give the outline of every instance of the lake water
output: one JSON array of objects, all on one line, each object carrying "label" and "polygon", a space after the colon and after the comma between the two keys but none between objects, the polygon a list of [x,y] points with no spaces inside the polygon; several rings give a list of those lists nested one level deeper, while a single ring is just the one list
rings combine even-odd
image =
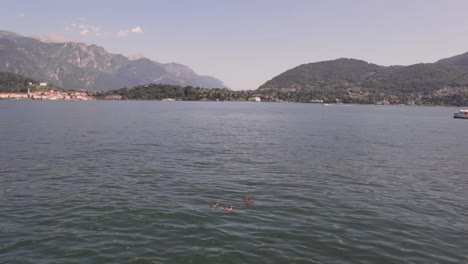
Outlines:
[{"label": "lake water", "polygon": [[[86,102],[55,101],[0,101],[0,263],[468,263],[468,120],[452,119],[453,114],[458,108],[436,107],[370,106],[258,103],[90,101]],[[208,206],[215,201],[235,207],[231,212]],[[251,195],[256,203],[250,206],[242,204],[242,195]]]}]

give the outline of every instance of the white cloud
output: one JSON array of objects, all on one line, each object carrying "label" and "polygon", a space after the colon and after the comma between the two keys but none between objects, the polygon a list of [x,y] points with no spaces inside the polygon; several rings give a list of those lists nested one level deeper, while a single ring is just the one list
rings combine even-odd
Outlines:
[{"label": "white cloud", "polygon": [[117,34],[118,37],[126,37],[131,33],[143,33],[143,29],[139,26],[137,26],[135,27],[130,29],[126,29],[118,31]]},{"label": "white cloud", "polygon": [[141,27],[137,26],[137,27],[131,29],[131,32],[134,33],[143,33],[143,29]]},{"label": "white cloud", "polygon": [[[91,36],[105,36],[109,35],[109,32],[103,31],[100,26],[93,25],[88,22],[88,18],[84,17],[80,17],[76,23],[69,24],[65,28],[65,30],[78,34],[84,37]],[[119,30],[116,34],[119,37],[127,37],[131,34],[135,34],[144,33],[143,29],[139,26],[136,26],[132,28]]]},{"label": "white cloud", "polygon": [[118,37],[124,37],[128,36],[129,32],[128,30],[120,30],[117,34]]},{"label": "white cloud", "polygon": [[52,33],[52,34],[40,36],[35,36],[35,38],[43,42],[50,43],[62,43],[69,42],[69,40],[64,36],[56,33]]},{"label": "white cloud", "polygon": [[78,23],[74,23],[65,27],[66,30],[69,31],[78,32],[80,35],[85,36],[91,36],[89,35],[96,36],[102,36],[103,34],[101,30],[101,27],[88,24]]}]

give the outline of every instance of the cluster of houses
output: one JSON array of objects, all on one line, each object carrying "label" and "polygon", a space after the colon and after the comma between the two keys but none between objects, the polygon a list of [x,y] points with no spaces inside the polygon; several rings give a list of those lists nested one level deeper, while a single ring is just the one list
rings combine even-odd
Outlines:
[{"label": "cluster of houses", "polygon": [[250,96],[249,101],[260,102],[261,102],[261,98],[258,96],[254,96],[256,97],[251,97]]},{"label": "cluster of houses", "polygon": [[[54,90],[42,91],[37,91],[31,92],[29,88],[27,93],[0,93],[0,99],[22,99],[45,100],[91,100],[94,99],[85,92],[58,91]],[[46,86],[47,84],[43,85],[41,82],[40,86]]]}]

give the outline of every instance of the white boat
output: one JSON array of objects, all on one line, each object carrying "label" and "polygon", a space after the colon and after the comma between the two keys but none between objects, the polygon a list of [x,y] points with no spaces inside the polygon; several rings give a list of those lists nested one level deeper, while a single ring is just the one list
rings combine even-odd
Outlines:
[{"label": "white boat", "polygon": [[468,119],[468,110],[461,110],[457,113],[454,113],[454,118],[459,118]]}]

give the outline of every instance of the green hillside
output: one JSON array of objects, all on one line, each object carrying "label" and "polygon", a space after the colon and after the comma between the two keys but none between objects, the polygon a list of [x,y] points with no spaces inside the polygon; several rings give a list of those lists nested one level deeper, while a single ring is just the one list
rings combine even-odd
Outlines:
[{"label": "green hillside", "polygon": [[38,82],[29,78],[24,77],[24,76],[11,73],[7,72],[0,72],[0,92],[27,92],[28,88],[29,88],[33,89],[34,87],[29,85],[29,83],[32,83],[37,84]]},{"label": "green hillside", "polygon": [[304,64],[289,70],[275,77],[259,87],[258,91],[273,100],[282,100],[302,102],[308,102],[312,100],[322,100],[326,102],[365,103],[371,104],[376,103],[432,105],[468,105],[468,67],[464,67],[465,57],[456,56],[436,63],[418,64],[407,66],[381,66],[354,59],[340,59],[316,63]]}]

